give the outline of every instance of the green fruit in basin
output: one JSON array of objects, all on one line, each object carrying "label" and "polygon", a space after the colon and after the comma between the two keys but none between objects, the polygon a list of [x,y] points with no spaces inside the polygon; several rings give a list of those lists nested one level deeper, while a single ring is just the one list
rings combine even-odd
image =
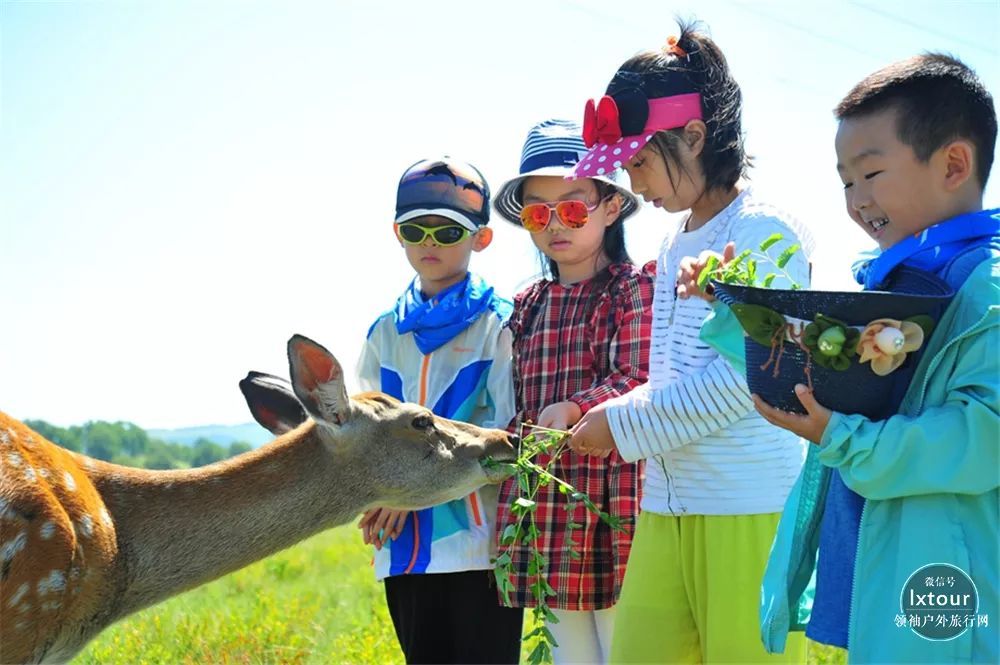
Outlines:
[{"label": "green fruit in basin", "polygon": [[842,327],[837,326],[833,326],[824,331],[819,337],[817,341],[817,348],[824,356],[833,357],[839,355],[846,340],[846,334]]}]

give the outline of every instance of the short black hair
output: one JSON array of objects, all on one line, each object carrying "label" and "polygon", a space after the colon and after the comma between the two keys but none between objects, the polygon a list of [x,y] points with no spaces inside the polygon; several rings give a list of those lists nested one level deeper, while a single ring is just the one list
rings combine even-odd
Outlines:
[{"label": "short black hair", "polygon": [[[707,129],[704,148],[699,156],[707,191],[716,189],[729,190],[745,177],[752,162],[745,149],[742,125],[742,94],[739,86],[733,77],[723,53],[698,22],[677,20],[681,32],[675,43],[684,52],[684,56],[663,49],[641,52],[622,64],[608,86],[605,94],[612,95],[629,87],[638,87],[648,99],[690,93],[700,93],[704,121]],[[679,165],[676,150],[684,129],[657,131],[651,142],[666,162],[668,173],[673,180],[672,162]]]},{"label": "short black hair", "polygon": [[970,141],[975,148],[976,174],[980,188],[985,188],[992,166],[997,133],[997,120],[993,99],[973,70],[953,56],[937,53],[926,53],[887,66],[871,74],[855,86],[834,109],[835,117],[840,120],[864,116],[892,109],[896,111],[897,137],[903,143],[911,147],[919,160],[926,162],[934,152],[951,141],[962,139]]}]

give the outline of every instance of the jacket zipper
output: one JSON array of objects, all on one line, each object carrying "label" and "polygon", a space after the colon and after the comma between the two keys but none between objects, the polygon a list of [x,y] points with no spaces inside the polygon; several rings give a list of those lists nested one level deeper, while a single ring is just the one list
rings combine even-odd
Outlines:
[{"label": "jacket zipper", "polygon": [[[419,532],[419,519],[417,511],[412,511],[413,523],[413,528],[414,532],[412,549],[409,564],[402,574],[409,574],[415,566],[420,545]],[[418,387],[419,403],[422,406],[426,406],[427,390],[427,379],[429,372],[430,358],[430,354],[426,354],[423,358],[421,366],[420,378]]]}]

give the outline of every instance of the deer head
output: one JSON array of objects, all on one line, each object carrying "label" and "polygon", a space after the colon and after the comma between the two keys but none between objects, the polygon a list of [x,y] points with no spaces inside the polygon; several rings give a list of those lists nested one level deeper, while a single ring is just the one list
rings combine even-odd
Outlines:
[{"label": "deer head", "polygon": [[[332,454],[343,460],[363,458],[365,472],[381,506],[404,509],[422,508],[461,497],[488,482],[499,482],[504,475],[484,467],[483,462],[488,456],[498,460],[512,460],[517,437],[496,430],[488,433],[475,426],[438,417],[425,407],[400,401],[380,393],[365,393],[348,398],[340,364],[323,346],[299,334],[289,339],[288,348],[292,392],[317,425],[317,435]],[[287,414],[277,422],[287,425],[294,415],[286,398],[281,413]]]}]

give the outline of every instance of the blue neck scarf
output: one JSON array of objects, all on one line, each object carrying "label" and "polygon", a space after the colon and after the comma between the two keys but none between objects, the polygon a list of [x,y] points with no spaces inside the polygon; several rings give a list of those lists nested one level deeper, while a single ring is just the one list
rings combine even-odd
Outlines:
[{"label": "blue neck scarf", "polygon": [[403,334],[412,332],[419,350],[427,355],[451,340],[471,325],[479,316],[494,304],[494,289],[486,284],[481,278],[470,273],[463,281],[444,290],[426,301],[419,290],[417,277],[413,280],[408,288],[398,299],[394,313],[397,332]]},{"label": "blue neck scarf", "polygon": [[854,272],[856,280],[867,290],[877,290],[896,267],[905,265],[938,275],[952,260],[970,250],[982,247],[1000,247],[1000,208],[996,208],[957,216],[929,227],[916,236],[906,238],[884,251],[871,261],[856,264]]}]

